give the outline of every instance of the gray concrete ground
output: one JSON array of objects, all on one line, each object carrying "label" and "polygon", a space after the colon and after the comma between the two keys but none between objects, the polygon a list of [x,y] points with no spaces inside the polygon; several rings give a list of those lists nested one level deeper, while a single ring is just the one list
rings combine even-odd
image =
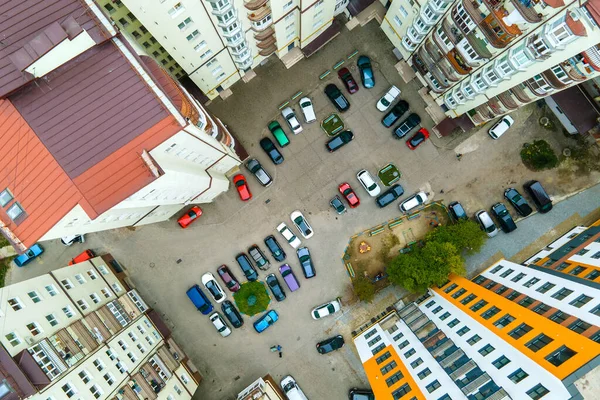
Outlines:
[{"label": "gray concrete ground", "polygon": [[[269,65],[257,69],[258,76],[247,84],[236,84],[233,96],[209,108],[233,128],[253,157],[258,158],[276,181],[265,190],[249,175],[248,180],[255,198],[243,204],[233,189],[211,204],[203,205],[204,216],[187,230],[181,230],[173,220],[132,230],[124,229],[88,235],[88,243],[65,248],[56,242],[44,243],[47,253],[26,267],[11,271],[8,282],[17,282],[65,265],[69,259],[87,247],[102,252],[110,252],[127,268],[144,298],[161,313],[174,331],[174,336],[197,365],[205,379],[196,396],[199,400],[228,399],[259,376],[269,373],[276,378],[292,373],[311,399],[343,399],[350,387],[367,385],[359,360],[350,342],[350,332],[397,298],[400,292],[392,287],[380,293],[373,304],[346,306],[343,314],[316,322],[308,314],[313,307],[338,296],[349,299],[350,283],[340,257],[350,235],[398,215],[397,204],[379,210],[356,181],[355,174],[360,168],[367,168],[374,174],[379,167],[393,161],[403,173],[402,183],[408,195],[424,187],[435,199],[462,200],[470,214],[502,199],[503,188],[509,185],[519,186],[528,179],[540,178],[555,197],[580,189],[599,179],[595,175],[564,181],[555,178],[556,173],[531,174],[521,164],[517,155],[522,143],[536,137],[554,138],[553,134],[538,131],[528,120],[535,111],[525,108],[515,113],[516,125],[501,140],[492,141],[483,129],[462,141],[465,155],[459,163],[452,148],[445,148],[442,141],[428,141],[412,152],[380,124],[381,114],[375,108],[375,103],[391,84],[399,85],[412,108],[424,118],[426,127],[430,127],[414,82],[405,86],[395,71],[391,45],[374,22],[343,34],[312,57],[287,70],[274,58]],[[184,292],[207,271],[214,272],[219,265],[227,263],[238,277],[242,276],[234,260],[235,255],[276,232],[275,228],[282,220],[291,225],[289,214],[298,208],[308,217],[315,231],[314,237],[302,242],[311,249],[318,275],[312,280],[303,279],[294,251],[285,244],[289,262],[303,286],[281,303],[270,303],[280,314],[280,321],[261,335],[255,333],[251,325],[255,318],[245,318],[247,324],[225,339],[219,337],[207,318],[196,312]],[[323,148],[327,138],[316,123],[306,126],[304,132],[295,136],[290,134],[291,144],[282,151],[287,160],[276,168],[258,147],[259,138],[267,134],[267,122],[278,117],[277,105],[300,89],[313,98],[319,120],[334,110],[321,91],[325,83],[338,81],[334,75],[326,82],[318,82],[318,75],[356,48],[375,60],[376,87],[348,97],[353,106],[342,117],[357,139],[332,155]],[[327,203],[343,181],[349,181],[363,201],[360,207],[342,216],[336,216]],[[349,344],[335,354],[320,356],[313,347],[317,341],[338,334],[343,334]],[[535,224],[548,216],[536,216],[519,223],[520,229],[536,236]],[[273,344],[283,345],[283,359],[268,350]],[[489,241],[491,248],[516,236]],[[590,204],[598,197],[591,191]]]}]

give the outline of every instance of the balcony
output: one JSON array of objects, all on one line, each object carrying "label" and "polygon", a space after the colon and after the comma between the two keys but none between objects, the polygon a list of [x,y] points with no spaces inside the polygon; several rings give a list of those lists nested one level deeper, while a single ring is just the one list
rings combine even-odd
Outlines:
[{"label": "balcony", "polygon": [[426,50],[425,46],[421,46],[418,52],[421,59],[426,64],[428,69],[432,75],[434,77],[441,87],[440,89],[445,89],[449,87],[448,79],[444,75],[432,59]]},{"label": "balcony", "polygon": [[412,64],[423,77],[429,73],[429,71],[427,67],[423,61],[418,54],[414,54],[413,57],[412,62],[413,60]]},{"label": "balcony", "polygon": [[131,376],[132,390],[142,399],[154,400],[158,397],[157,393],[153,387],[146,381],[141,371]]},{"label": "balcony", "polygon": [[463,33],[455,26],[450,21],[448,18],[445,18],[442,23],[442,27],[443,31],[450,41],[455,45],[461,41],[464,37]]},{"label": "balcony", "polygon": [[433,348],[428,349],[433,357],[437,357],[443,353],[443,352],[455,344],[454,343],[453,341],[447,338],[446,339],[439,342]]},{"label": "balcony", "polygon": [[456,49],[452,49],[446,56],[452,66],[454,67],[455,71],[462,75],[467,75],[472,69],[463,59],[459,52]]},{"label": "balcony", "polygon": [[276,44],[276,38],[273,34],[272,36],[270,36],[266,39],[262,41],[258,41],[256,44],[258,48],[263,49],[265,49],[271,46]]},{"label": "balcony", "polygon": [[398,313],[399,317],[404,320],[406,322],[405,318],[414,312],[418,310],[418,307],[414,304],[416,303],[409,303],[411,304],[401,309]]},{"label": "balcony", "polygon": [[528,79],[525,83],[532,92],[534,94],[539,97],[544,97],[554,90],[545,79],[542,75],[537,75],[532,78]]},{"label": "balcony", "polygon": [[449,352],[447,356],[438,360],[443,369],[447,367],[456,361],[456,360],[465,355],[465,353],[460,349],[459,349],[455,346],[448,349]]},{"label": "balcony", "polygon": [[519,106],[516,101],[512,98],[510,91],[511,90],[508,90],[497,95],[498,100],[508,109],[513,110],[517,109]]},{"label": "balcony", "polygon": [[451,379],[455,380],[460,377],[464,375],[473,369],[477,367],[477,365],[473,360],[469,359],[467,362],[462,365],[452,372],[450,374]]},{"label": "balcony", "polygon": [[[460,30],[464,35],[466,35],[477,27],[478,23],[482,21],[481,13],[478,12],[476,7],[468,0],[463,0],[463,2],[460,2],[454,6],[451,12],[451,16],[455,24]],[[473,12],[474,17],[470,16]],[[470,11],[466,11],[468,7]]]},{"label": "balcony", "polygon": [[248,19],[253,22],[259,22],[266,18],[267,16],[271,14],[271,8],[267,6],[263,6],[262,8],[258,9],[254,12],[248,14]]},{"label": "balcony", "polygon": [[[542,15],[537,12],[534,8],[532,0],[510,0],[511,2],[525,20],[531,23],[538,23],[542,21]],[[524,4],[527,3],[528,5]]]},{"label": "balcony", "polygon": [[542,75],[552,88],[556,89],[560,89],[564,88],[573,82],[573,81],[559,65],[558,68],[554,67],[541,73]]},{"label": "balcony", "polygon": [[508,112],[508,110],[504,108],[496,98],[491,98],[488,100],[488,104],[493,113],[497,116],[504,114]]},{"label": "balcony", "polygon": [[482,10],[479,8],[482,3],[477,0],[463,0],[462,3],[464,8],[467,12],[475,24],[480,24],[488,14],[487,10]]},{"label": "balcony", "polygon": [[481,375],[476,378],[471,382],[461,388],[463,394],[467,395],[471,393],[477,389],[491,380],[490,376],[486,373],[482,373]]},{"label": "balcony", "polygon": [[268,0],[253,0],[249,1],[245,1],[244,4],[245,8],[251,11],[255,11],[267,4]]},{"label": "balcony", "polygon": [[276,51],[277,51],[277,47],[276,45],[272,45],[268,47],[268,48],[260,50],[259,53],[262,56],[268,56],[272,54]]},{"label": "balcony", "polygon": [[582,52],[585,61],[595,70],[600,72],[600,50],[599,50],[597,45],[596,45]]},{"label": "balcony", "polygon": [[588,73],[584,72],[580,67],[581,63],[574,56],[560,64],[561,68],[567,73],[570,78],[576,81],[581,81],[586,80]]},{"label": "balcony", "polygon": [[486,43],[482,38],[480,38],[477,32],[473,31],[466,36],[468,42],[470,46],[471,46],[478,56],[484,59],[488,59],[492,58],[492,53],[490,52]]},{"label": "balcony", "polygon": [[520,102],[524,103],[528,103],[534,100],[528,96],[524,89],[524,85],[522,83],[518,85],[510,89],[510,90]]},{"label": "balcony", "polygon": [[475,108],[475,112],[479,113],[482,118],[485,122],[486,121],[495,117],[494,113],[491,110],[487,103],[485,103]]},{"label": "balcony", "polygon": [[479,25],[482,32],[491,45],[499,49],[505,48],[509,42],[510,42],[522,33],[516,24],[510,26],[505,24],[503,20],[508,14],[507,9],[500,7],[493,10]]},{"label": "balcony", "polygon": [[250,55],[250,53],[248,53],[248,56],[243,58],[239,60],[235,60],[235,62],[239,69],[245,70],[251,67],[253,63],[253,59]]},{"label": "balcony", "polygon": [[261,41],[264,40],[270,36],[274,35],[275,32],[271,25],[268,28],[260,32],[255,34],[254,37],[257,41]]},{"label": "balcony", "polygon": [[444,55],[440,50],[438,46],[433,44],[431,40],[427,40],[425,44],[426,49],[432,59],[434,63],[442,72],[446,79],[456,83],[459,79],[459,77],[456,73],[450,62]]},{"label": "balcony", "polygon": [[214,15],[222,15],[226,13],[230,10],[232,9],[232,4],[233,6],[232,0],[228,0],[228,1],[224,3],[219,6],[219,3],[215,3],[211,2],[211,8],[212,6],[211,13]]}]

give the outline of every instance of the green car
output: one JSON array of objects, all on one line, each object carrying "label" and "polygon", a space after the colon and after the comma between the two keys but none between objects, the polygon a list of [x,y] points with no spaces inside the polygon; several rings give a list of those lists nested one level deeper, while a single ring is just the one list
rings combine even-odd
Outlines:
[{"label": "green car", "polygon": [[275,138],[279,145],[282,148],[288,145],[290,142],[288,138],[282,128],[280,124],[276,121],[271,121],[268,126],[269,129]]}]

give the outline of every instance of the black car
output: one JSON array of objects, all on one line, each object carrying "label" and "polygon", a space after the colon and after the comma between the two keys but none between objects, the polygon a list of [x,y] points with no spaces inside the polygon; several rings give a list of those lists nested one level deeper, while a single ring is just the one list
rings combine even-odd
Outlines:
[{"label": "black car", "polygon": [[297,255],[301,265],[303,273],[306,279],[308,279],[316,276],[316,272],[311,258],[310,253],[307,247],[302,247],[297,250]]},{"label": "black car", "polygon": [[257,271],[254,268],[250,260],[246,254],[242,253],[236,256],[236,260],[242,270],[248,281],[256,281],[258,277]]},{"label": "black car", "polygon": [[222,311],[226,318],[227,318],[234,328],[240,328],[244,323],[242,316],[230,300],[225,300],[222,304]]},{"label": "black car", "polygon": [[492,206],[492,212],[499,222],[502,229],[507,233],[511,232],[517,229],[517,227],[512,218],[509,212],[503,203],[497,203]]},{"label": "black car", "polygon": [[286,254],[273,235],[270,235],[264,239],[264,242],[267,247],[271,253],[274,259],[279,262],[285,260],[286,256]]},{"label": "black car", "polygon": [[266,137],[261,139],[259,143],[261,148],[265,151],[275,165],[281,164],[284,160],[283,156],[275,146],[275,145],[271,139]]},{"label": "black car", "polygon": [[340,335],[332,337],[317,343],[316,347],[318,352],[321,354],[326,354],[342,348],[344,344],[344,338]]},{"label": "black car", "polygon": [[459,202],[456,201],[449,204],[448,207],[451,213],[453,218],[458,221],[463,220],[467,220],[468,218],[467,214],[462,206]]},{"label": "black car", "polygon": [[254,261],[256,266],[260,269],[264,271],[269,269],[270,267],[270,263],[260,248],[255,244],[250,247],[249,246],[248,252],[250,256]]},{"label": "black car", "polygon": [[521,216],[526,217],[532,213],[532,209],[527,202],[515,188],[509,188],[504,191],[504,196],[513,206]]},{"label": "black car", "polygon": [[394,184],[388,189],[376,198],[376,204],[380,207],[384,207],[390,204],[404,194],[404,190],[400,184]]},{"label": "black car", "polygon": [[343,112],[347,111],[349,109],[350,105],[348,101],[339,89],[335,84],[330,84],[326,86],[324,91],[327,96],[334,105],[338,111]]},{"label": "black car", "polygon": [[350,131],[343,131],[335,137],[327,142],[326,143],[326,147],[330,153],[331,152],[335,151],[342,147],[354,139],[354,134]]},{"label": "black car", "polygon": [[523,185],[524,188],[532,198],[536,206],[537,210],[541,213],[545,213],[549,212],[552,208],[552,201],[544,189],[539,181],[532,180]]},{"label": "black car", "polygon": [[349,397],[348,395],[349,400],[375,400],[375,398],[374,394],[371,390],[367,389],[363,389],[353,388],[349,390]]},{"label": "black car", "polygon": [[420,125],[421,119],[418,114],[412,113],[397,127],[394,129],[393,133],[395,138],[400,139],[410,132],[411,130]]},{"label": "black car", "polygon": [[266,280],[267,284],[276,300],[280,302],[281,301],[285,300],[286,296],[284,291],[277,278],[274,274],[269,274],[266,278]]},{"label": "black car", "polygon": [[405,100],[400,100],[384,117],[382,120],[382,124],[387,128],[391,127],[395,123],[396,123],[401,116],[409,109],[409,105]]},{"label": "black car", "polygon": [[345,206],[342,202],[339,196],[336,195],[331,199],[329,203],[334,210],[335,210],[338,215],[340,215],[346,212],[347,210]]}]

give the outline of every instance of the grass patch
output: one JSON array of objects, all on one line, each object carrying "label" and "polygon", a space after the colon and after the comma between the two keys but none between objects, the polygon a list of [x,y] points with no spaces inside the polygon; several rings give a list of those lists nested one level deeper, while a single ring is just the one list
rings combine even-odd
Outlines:
[{"label": "grass patch", "polygon": [[2,248],[10,245],[10,244],[6,238],[4,236],[0,235],[0,248]]},{"label": "grass patch", "polygon": [[531,143],[525,143],[520,153],[522,161],[527,168],[534,171],[538,171],[557,167],[559,163],[558,157],[557,156],[549,143],[544,140],[536,140]]},{"label": "grass patch", "polygon": [[240,290],[234,294],[234,300],[240,312],[247,315],[253,316],[266,310],[270,302],[270,297],[264,284],[258,280],[253,282],[247,282],[242,284]]},{"label": "grass patch", "polygon": [[0,260],[0,288],[5,286],[5,281],[6,275],[11,266],[11,263],[15,256],[11,256]]}]

